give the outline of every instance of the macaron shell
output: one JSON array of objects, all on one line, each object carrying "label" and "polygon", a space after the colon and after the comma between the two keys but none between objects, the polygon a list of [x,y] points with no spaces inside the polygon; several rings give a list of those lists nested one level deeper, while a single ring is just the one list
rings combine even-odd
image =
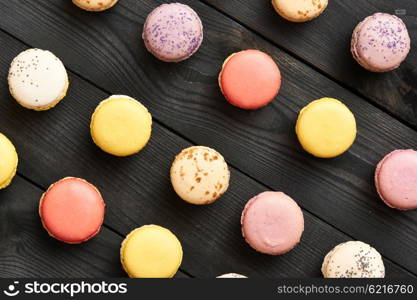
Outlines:
[{"label": "macaron shell", "polygon": [[246,241],[256,250],[262,253],[273,255],[283,254],[294,248],[300,241],[304,228],[304,220],[302,211],[295,201],[285,194],[281,192],[264,192],[251,199],[246,205],[242,213],[241,221],[242,227],[242,233]]},{"label": "macaron shell", "polygon": [[11,141],[4,135],[0,133],[0,189],[4,189],[10,184],[16,173],[18,162],[18,156],[15,148]]},{"label": "macaron shell", "polygon": [[385,270],[381,255],[373,248],[368,244],[358,241],[350,241],[339,245],[332,253],[328,260],[328,261],[324,276],[327,278],[381,278],[385,277]]},{"label": "macaron shell", "polygon": [[351,49],[353,56],[361,66],[373,72],[386,72],[398,68],[407,56],[410,50],[410,39],[407,28],[402,20],[396,16],[384,13],[377,13],[366,18],[357,25],[352,36]]},{"label": "macaron shell", "polygon": [[354,115],[350,111],[343,103],[335,99],[329,98],[324,98],[313,101],[301,110],[296,123],[296,134],[304,150],[315,156],[323,158],[331,158],[339,155],[345,152],[353,143],[356,137],[356,123]]},{"label": "macaron shell", "polygon": [[396,150],[387,155],[377,166],[375,173],[375,184],[380,198],[390,207],[402,210],[417,209],[417,151],[410,149],[406,150]]},{"label": "macaron shell", "polygon": [[145,23],[142,36],[144,40],[146,48],[156,57],[163,61],[170,62],[177,62],[185,60],[194,54],[199,48],[203,40],[203,26],[201,20],[196,12],[189,6],[179,3],[171,3],[169,4],[163,4],[153,10],[148,16]]},{"label": "macaron shell", "polygon": [[183,150],[180,154],[176,156],[170,171],[171,182],[176,193],[184,200],[190,203],[200,205],[212,203],[219,198],[225,193],[229,186],[230,172],[226,163],[222,155],[213,149],[202,146],[194,146]]},{"label": "macaron shell", "polygon": [[85,10],[90,11],[103,11],[108,9],[114,6],[118,1],[119,0],[72,0],[73,3],[79,7]]},{"label": "macaron shell", "polygon": [[12,62],[8,76],[8,82],[11,95],[15,98],[18,103],[27,108],[37,110],[46,110],[55,106],[61,99],[65,97],[69,84],[68,76],[65,68],[61,61],[52,53],[49,51],[38,49],[29,49],[19,54]]},{"label": "macaron shell", "polygon": [[278,94],[281,84],[281,74],[277,65],[269,55],[259,50],[244,50],[233,54],[226,59],[223,65],[222,70],[219,75],[219,84],[222,92],[225,97],[231,104],[244,109],[258,109],[270,103]]},{"label": "macaron shell", "polygon": [[122,243],[121,252],[121,262],[124,269],[131,278],[170,278],[174,276],[181,264],[183,255],[181,244],[174,234],[167,229],[156,225],[146,225],[132,231]]},{"label": "macaron shell", "polygon": [[305,22],[317,17],[325,10],[328,4],[328,0],[272,0],[272,4],[278,14],[280,14],[284,18],[290,21],[295,22]]},{"label": "macaron shell", "polygon": [[39,213],[44,227],[52,237],[67,243],[72,244],[80,243],[88,240],[98,233],[103,222],[104,216],[105,204],[99,192],[93,185],[82,179],[71,177],[67,177],[50,186],[48,190],[42,196],[39,207]]},{"label": "macaron shell", "polygon": [[226,273],[228,274],[224,274],[217,277],[215,278],[246,278],[248,277],[240,274],[234,273]]},{"label": "macaron shell", "polygon": [[145,147],[150,138],[152,129],[152,117],[146,108],[141,103],[130,97],[122,95],[114,95],[100,103],[97,107],[92,117],[90,126],[92,138],[96,145],[106,152],[116,156],[126,156],[134,154],[138,152]]}]

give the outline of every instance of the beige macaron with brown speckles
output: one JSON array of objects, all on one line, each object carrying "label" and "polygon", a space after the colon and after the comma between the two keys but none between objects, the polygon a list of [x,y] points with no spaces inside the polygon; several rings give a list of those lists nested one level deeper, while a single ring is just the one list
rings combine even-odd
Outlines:
[{"label": "beige macaron with brown speckles", "polygon": [[328,4],[328,0],[272,0],[272,4],[278,14],[284,18],[290,21],[295,22],[305,22],[313,19],[319,16],[326,8]]},{"label": "beige macaron with brown speckles", "polygon": [[229,185],[230,173],[228,166],[222,155],[213,149],[202,146],[194,146],[184,150],[176,156],[170,171],[171,182],[176,193],[184,200],[190,203],[198,205],[210,204],[222,196],[226,191]]},{"label": "beige macaron with brown speckles", "polygon": [[95,11],[97,12],[106,10],[114,6],[118,1],[119,0],[72,0],[74,4],[78,6],[80,8],[89,11]]}]

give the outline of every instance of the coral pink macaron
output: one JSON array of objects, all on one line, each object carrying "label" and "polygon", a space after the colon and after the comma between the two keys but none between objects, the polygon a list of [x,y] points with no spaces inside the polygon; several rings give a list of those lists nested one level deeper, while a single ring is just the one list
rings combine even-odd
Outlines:
[{"label": "coral pink macaron", "polygon": [[83,179],[71,177],[66,177],[51,185],[41,198],[39,208],[39,213],[44,227],[51,236],[65,243],[74,244],[85,242],[97,234],[101,228],[104,218],[105,204],[101,195],[97,188]]},{"label": "coral pink macaron", "polygon": [[233,54],[226,59],[219,75],[219,82],[220,88],[224,96],[233,105],[245,109],[257,109],[267,105],[277,96],[281,85],[281,74],[277,65],[270,55],[258,50],[244,50]]},{"label": "coral pink macaron", "polygon": [[282,192],[276,192],[268,191],[260,194],[249,200],[244,209],[241,217],[242,233],[247,243],[256,250],[262,253],[273,255],[278,255],[286,253],[295,247],[300,241],[304,228],[304,221],[303,214],[300,208],[294,200]]},{"label": "coral pink macaron", "polygon": [[395,150],[384,157],[377,165],[375,173],[375,183],[377,191],[380,197],[388,206],[401,210],[409,210],[417,208],[417,151],[410,149],[405,150]]}]

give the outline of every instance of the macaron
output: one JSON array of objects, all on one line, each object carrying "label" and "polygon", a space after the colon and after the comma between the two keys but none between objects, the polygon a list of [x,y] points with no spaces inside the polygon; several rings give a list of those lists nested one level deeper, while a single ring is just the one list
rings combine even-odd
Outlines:
[{"label": "macaron", "polygon": [[246,278],[248,277],[240,274],[234,273],[226,273],[228,274],[224,274],[217,277],[215,278]]},{"label": "macaron", "polygon": [[188,59],[198,50],[202,43],[203,39],[203,25],[197,13],[192,8],[187,5],[179,3],[172,3],[168,4],[163,4],[154,9],[148,16],[144,25],[142,37],[146,46],[147,50],[160,60],[167,62],[179,62]]},{"label": "macaron", "polygon": [[385,267],[381,255],[374,248],[367,244],[360,241],[350,241],[338,245],[327,254],[324,259],[321,270],[324,277],[327,278],[385,278]]},{"label": "macaron", "polygon": [[378,164],[375,171],[375,183],[377,191],[380,197],[389,207],[401,210],[409,210],[417,208],[417,151],[410,149],[405,150],[395,150],[384,157]]},{"label": "macaron", "polygon": [[131,155],[136,153],[143,149],[149,140],[151,135],[152,125],[152,117],[145,106],[136,100],[130,97],[122,95],[114,95],[103,101],[98,105],[93,114],[91,120],[90,129],[92,138],[95,144],[104,151],[110,154],[121,157]]},{"label": "macaron", "polygon": [[313,19],[319,16],[326,8],[328,4],[328,0],[272,0],[272,4],[278,14],[289,21],[296,22],[305,22]]},{"label": "macaron", "polygon": [[401,63],[405,60],[410,50],[410,37],[407,29],[403,21],[395,15],[384,13],[377,13],[366,18],[358,24],[354,30],[351,41],[351,51],[354,58],[361,66],[370,71],[375,72],[385,72],[393,70],[399,67]]},{"label": "macaron", "polygon": [[0,133],[0,189],[3,189],[9,186],[16,173],[17,169],[18,161],[18,156],[15,148],[11,141],[7,138],[4,134]]},{"label": "macaron", "polygon": [[348,150],[353,143],[356,137],[356,123],[355,118],[351,111],[341,101],[331,98],[323,98],[311,102],[300,111],[296,124],[296,133],[299,141],[304,150],[317,157],[324,158],[330,158],[338,156]]},{"label": "macaron", "polygon": [[106,10],[114,6],[118,1],[119,0],[72,0],[72,2],[80,8],[89,11],[95,11],[97,12]]},{"label": "macaron", "polygon": [[170,278],[174,276],[181,264],[183,255],[182,247],[180,242],[174,234],[169,230],[163,227],[155,225],[145,225],[134,230],[128,235],[122,243],[121,250],[121,262],[124,269],[130,278]]},{"label": "macaron", "polygon": [[210,204],[222,196],[228,188],[230,177],[230,172],[227,164],[222,155],[215,150],[204,146],[195,146],[182,150],[176,157],[173,163],[170,171],[171,183],[176,193],[184,200],[190,203],[198,205]]},{"label": "macaron", "polygon": [[219,85],[222,92],[228,102],[237,107],[250,110],[257,109],[265,106],[273,100],[277,95],[280,89],[281,83],[281,74],[277,65],[270,55],[258,50],[246,50],[230,55],[225,61],[219,76]]},{"label": "macaron", "polygon": [[66,177],[51,185],[46,192],[42,195],[39,206],[39,212],[43,226],[51,236],[63,242],[70,244],[76,244],[84,242],[95,236],[99,231],[103,223],[105,208],[105,203],[98,189],[90,183],[83,179],[72,177]]},{"label": "macaron", "polygon": [[287,253],[299,243],[304,229],[304,221],[303,214],[300,208],[294,200],[282,192],[267,191],[259,194],[248,201],[242,213],[241,220],[242,230],[242,234],[248,244],[257,251],[265,254],[274,255],[279,255]]},{"label": "macaron", "polygon": [[40,111],[49,109],[53,107],[65,97],[69,84],[68,76],[65,68],[62,62],[50,51],[38,49],[29,49],[22,52],[14,58],[9,69],[8,78],[9,90],[14,99],[21,105],[29,109]]}]

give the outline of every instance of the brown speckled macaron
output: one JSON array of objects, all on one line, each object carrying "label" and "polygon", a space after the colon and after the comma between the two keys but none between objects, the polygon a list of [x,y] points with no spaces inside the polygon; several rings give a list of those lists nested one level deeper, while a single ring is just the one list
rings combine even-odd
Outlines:
[{"label": "brown speckled macaron", "polygon": [[170,171],[171,181],[175,191],[182,199],[190,203],[200,205],[211,203],[220,198],[227,189],[229,185],[230,173],[226,162],[221,154],[210,148],[202,146],[194,146],[184,150],[176,156]]},{"label": "brown speckled macaron", "polygon": [[114,6],[118,1],[119,0],[72,0],[74,4],[81,8],[82,9],[89,11],[103,11],[108,9]]}]

